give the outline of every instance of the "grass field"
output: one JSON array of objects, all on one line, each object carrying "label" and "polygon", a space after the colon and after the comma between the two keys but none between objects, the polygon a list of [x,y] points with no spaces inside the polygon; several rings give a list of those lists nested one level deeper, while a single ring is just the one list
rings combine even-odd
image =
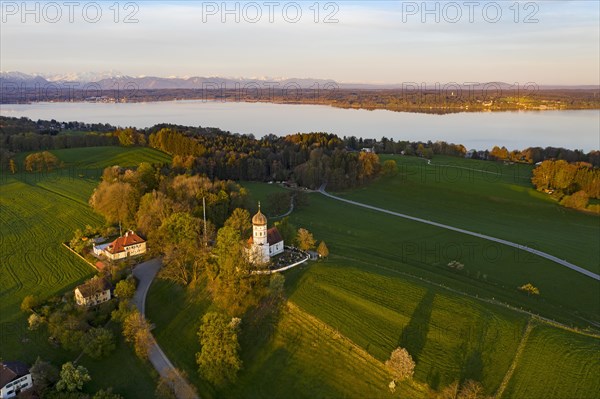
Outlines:
[{"label": "grass field", "polygon": [[575,398],[596,398],[600,390],[600,340],[583,336],[575,336],[567,332],[544,326],[536,326],[529,337],[524,351],[518,362],[518,366],[502,398],[517,398],[536,397],[552,399]]},{"label": "grass field", "polygon": [[[307,227],[320,240],[325,240],[331,253],[345,260],[361,261],[381,268],[414,275],[472,294],[503,301],[517,307],[522,307],[547,317],[583,326],[590,325],[585,319],[600,322],[600,304],[597,299],[599,294],[598,282],[592,279],[539,257],[522,253],[516,249],[436,227],[391,216],[324,197],[318,194],[311,194],[309,206],[293,213],[291,219],[295,225]],[[516,288],[529,281],[541,290],[540,297],[529,297],[519,292]],[[464,264],[464,270],[458,271],[448,268],[447,263],[455,259]]]},{"label": "grass field", "polygon": [[[98,182],[97,178],[82,178],[63,169],[52,173],[38,174],[21,173],[2,177],[0,184],[0,251],[2,262],[0,269],[0,327],[1,335],[0,358],[7,360],[14,359],[32,363],[38,355],[57,364],[76,358],[77,354],[56,349],[47,342],[44,334],[27,331],[26,316],[20,312],[19,305],[26,295],[33,294],[45,298],[70,289],[93,274],[94,270],[63,247],[61,243],[70,239],[75,229],[103,223],[100,217],[92,212],[87,203],[88,199]],[[119,351],[107,359],[98,361],[83,358],[82,363],[91,370],[94,381],[90,384],[90,388],[113,386],[116,391],[131,397],[148,397],[152,395],[154,383],[148,366],[138,361],[130,350],[121,341]],[[78,163],[82,170],[105,167],[117,163],[132,166],[142,161],[152,162],[168,159],[166,155],[150,149],[100,147],[94,148],[53,151],[68,167]],[[128,376],[112,366],[115,362],[123,367],[128,367]],[[136,388],[131,386],[131,378],[140,382]]]},{"label": "grass field", "polygon": [[[317,239],[326,241],[332,255],[327,261],[315,263],[286,272],[286,289],[293,311],[283,313],[279,319],[256,326],[245,324],[241,339],[244,368],[237,384],[217,393],[198,377],[193,353],[200,349],[196,335],[187,331],[185,326],[190,324],[195,332],[208,305],[206,299],[195,303],[179,288],[160,282],[154,284],[149,295],[149,315],[157,325],[159,342],[168,355],[187,371],[204,396],[247,397],[277,397],[283,394],[300,397],[386,397],[385,381],[375,363],[351,361],[358,364],[352,371],[345,368],[349,361],[346,356],[356,348],[365,352],[371,361],[381,364],[396,346],[405,346],[417,361],[414,391],[403,391],[404,397],[421,397],[425,392],[417,388],[426,384],[437,390],[454,381],[471,377],[482,382],[488,395],[496,394],[517,353],[529,316],[501,305],[499,301],[569,323],[589,325],[583,318],[599,321],[598,284],[592,280],[548,261],[516,253],[511,249],[463,235],[342,203],[311,193],[310,205],[291,214],[292,222],[313,232]],[[599,340],[544,325],[534,328],[502,398],[539,397],[564,397],[570,386],[580,398],[594,398],[597,392],[596,377],[600,376],[596,367]],[[546,378],[558,378],[548,365],[574,353],[589,360],[566,362],[563,371],[571,375],[562,391],[543,385]],[[556,359],[537,353],[535,335],[542,327],[552,338],[555,347],[576,349],[551,352]],[[276,186],[244,182],[254,198],[263,200]],[[543,292],[540,298],[527,297],[515,288],[530,280]],[[455,258],[466,265],[463,271],[450,270],[445,264]],[[536,385],[527,382],[538,377]],[[513,166],[500,166],[508,170]]]},{"label": "grass field", "polygon": [[600,216],[567,209],[561,206],[547,195],[536,191],[530,183],[532,167],[527,165],[505,165],[493,162],[436,156],[428,166],[425,160],[414,157],[382,156],[382,159],[395,159],[400,171],[396,177],[383,178],[363,188],[343,193],[345,197],[372,205],[528,245],[566,260],[600,274]]}]

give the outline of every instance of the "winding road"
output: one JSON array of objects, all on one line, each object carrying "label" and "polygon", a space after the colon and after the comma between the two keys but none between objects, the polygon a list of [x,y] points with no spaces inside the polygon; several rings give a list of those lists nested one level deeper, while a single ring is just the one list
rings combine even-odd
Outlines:
[{"label": "winding road", "polygon": [[600,281],[600,275],[566,261],[550,254],[523,245],[498,238],[474,232],[440,223],[400,213],[358,202],[336,196],[325,191],[326,184],[323,184],[318,191],[325,196],[340,201],[365,208],[418,222],[457,232],[516,248],[544,258],[594,279]]},{"label": "winding road", "polygon": [[[178,373],[176,369],[164,353],[154,338],[154,343],[149,353],[149,361],[161,376],[170,380],[175,379],[176,380],[172,387],[175,391],[176,398],[188,398],[192,397],[189,393],[195,391],[183,377]],[[133,300],[134,303],[144,317],[145,315],[145,305],[146,297],[152,282],[161,267],[161,260],[157,258],[139,264],[133,269],[133,274],[138,280],[138,285]],[[195,398],[199,398],[196,394]]]}]

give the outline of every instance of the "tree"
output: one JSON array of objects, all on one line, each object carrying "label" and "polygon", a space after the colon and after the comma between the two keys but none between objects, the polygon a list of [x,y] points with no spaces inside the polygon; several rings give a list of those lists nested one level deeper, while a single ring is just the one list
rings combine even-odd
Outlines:
[{"label": "tree", "polygon": [[240,238],[249,237],[252,231],[252,227],[250,215],[248,211],[240,208],[236,208],[232,213],[230,217],[226,220],[224,226],[230,227],[238,231]]},{"label": "tree", "polygon": [[216,244],[212,252],[213,258],[212,266],[208,273],[210,281],[210,288],[214,302],[232,316],[241,315],[250,307],[257,303],[262,293],[259,283],[263,277],[251,274],[249,260],[245,250],[245,245],[240,236],[238,230],[231,227],[226,226],[218,230]]},{"label": "tree", "polygon": [[136,222],[138,230],[142,233],[148,235],[152,232],[158,229],[161,225],[173,212],[175,205],[171,199],[167,197],[167,195],[159,191],[153,191],[153,192],[145,194],[140,200],[139,208],[136,214]]},{"label": "tree", "polygon": [[116,347],[113,332],[105,328],[91,328],[82,337],[80,345],[84,353],[93,358],[99,358],[104,357],[111,353]]},{"label": "tree", "polygon": [[532,283],[527,283],[517,289],[527,293],[529,295],[539,295],[540,293],[539,289],[531,284]]},{"label": "tree", "polygon": [[37,296],[33,295],[27,295],[23,300],[20,306],[21,311],[24,312],[30,312],[34,310],[32,309],[39,305],[39,299]]},{"label": "tree", "polygon": [[170,369],[165,375],[160,377],[156,388],[155,395],[158,399],[174,399],[178,398],[189,399],[194,399],[199,397],[193,386],[187,383],[186,384],[187,375],[183,370],[177,369]]},{"label": "tree", "polygon": [[279,221],[274,224],[277,228],[284,241],[286,245],[294,246],[296,239],[297,232],[295,226],[290,223],[288,216]]},{"label": "tree", "polygon": [[560,204],[564,206],[569,208],[580,209],[584,209],[587,207],[589,200],[588,194],[585,191],[581,190],[571,195],[567,195],[561,200]]},{"label": "tree", "polygon": [[300,249],[306,251],[310,250],[314,248],[316,242],[312,234],[307,230],[303,228],[299,228],[297,234],[297,238],[296,236],[297,243]]},{"label": "tree", "polygon": [[238,323],[235,318],[230,320],[223,314],[212,312],[208,312],[202,319],[202,324],[198,332],[198,336],[201,344],[201,351],[196,354],[196,360],[199,367],[199,372],[205,379],[214,384],[220,386],[236,380],[238,371],[242,368],[242,362],[239,356],[240,347],[238,341]]},{"label": "tree", "polygon": [[395,160],[385,160],[382,167],[382,172],[384,176],[394,176],[397,172],[397,164]]},{"label": "tree", "polygon": [[93,399],[124,399],[123,396],[119,395],[120,394],[113,393],[112,388],[105,389],[107,390],[101,389],[100,391],[96,392],[92,398]]},{"label": "tree", "polygon": [[81,391],[85,383],[91,381],[91,378],[86,368],[82,366],[75,366],[72,362],[68,362],[63,365],[60,374],[60,379],[56,385],[56,389],[59,391],[66,391],[68,392]]},{"label": "tree", "polygon": [[113,320],[118,322],[123,323],[126,318],[129,314],[135,310],[134,306],[128,301],[123,300],[119,302],[118,308],[112,311],[111,314],[111,320]]},{"label": "tree", "polygon": [[125,317],[123,324],[123,335],[126,341],[133,344],[136,354],[142,359],[147,358],[150,350],[154,342],[153,338],[150,332],[150,326],[148,322],[140,312],[135,310]]},{"label": "tree", "polygon": [[486,398],[482,384],[476,381],[470,380],[466,380],[462,385],[460,390],[458,394],[458,399],[484,399]]},{"label": "tree", "polygon": [[38,329],[43,323],[45,321],[43,317],[35,313],[32,313],[28,318],[28,326],[29,330],[34,331]]},{"label": "tree", "polygon": [[59,377],[59,372],[57,368],[49,362],[43,360],[38,356],[36,360],[30,369],[30,373],[31,373],[35,390],[41,395],[43,396],[43,394],[46,390],[57,382]]},{"label": "tree", "polygon": [[183,285],[188,285],[198,281],[207,264],[209,256],[208,251],[203,245],[202,223],[200,219],[192,217],[188,212],[180,212],[173,214],[166,219],[161,226],[155,237],[155,245],[159,245],[163,250],[164,255],[163,260],[163,267],[160,272],[159,277]]},{"label": "tree", "polygon": [[128,226],[133,224],[137,206],[136,193],[131,184],[119,181],[112,182],[108,181],[103,181],[94,191],[89,202],[92,208],[104,217],[110,223],[115,223],[119,222]]},{"label": "tree", "polygon": [[122,300],[128,300],[132,299],[135,293],[136,289],[136,281],[132,278],[127,278],[127,279],[120,281],[117,283],[114,291],[114,295],[118,298]]},{"label": "tree", "polygon": [[414,373],[415,363],[410,355],[406,349],[399,347],[392,352],[389,360],[386,361],[385,365],[390,371],[395,381],[400,381],[412,378]]},{"label": "tree", "polygon": [[329,251],[324,241],[321,241],[317,249],[317,251],[320,257],[325,258],[329,256]]}]

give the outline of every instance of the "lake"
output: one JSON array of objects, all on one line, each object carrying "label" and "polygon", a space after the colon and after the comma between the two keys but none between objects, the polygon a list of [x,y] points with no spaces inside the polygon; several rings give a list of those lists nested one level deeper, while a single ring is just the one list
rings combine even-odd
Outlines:
[{"label": "lake", "polygon": [[490,149],[495,145],[506,146],[509,150],[537,146],[551,146],[588,151],[600,149],[600,110],[488,112],[437,115],[377,110],[373,111],[345,109],[316,105],[288,105],[264,103],[245,103],[191,100],[179,101],[140,103],[58,103],[0,104],[0,115],[17,117],[24,116],[34,119],[55,119],[59,121],[80,121],[90,123],[108,123],[118,126],[148,127],[160,123],[171,123],[195,126],[216,127],[233,132],[251,134],[259,137],[268,134],[284,135],[299,132],[330,132],[342,136],[354,136],[366,138],[380,138],[384,136],[395,140],[426,141],[443,140],[449,142],[464,144],[468,149]]}]

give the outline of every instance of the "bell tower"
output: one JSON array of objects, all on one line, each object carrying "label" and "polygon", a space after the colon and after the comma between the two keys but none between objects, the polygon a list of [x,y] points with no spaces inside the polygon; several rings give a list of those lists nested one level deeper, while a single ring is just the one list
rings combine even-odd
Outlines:
[{"label": "bell tower", "polygon": [[267,238],[267,219],[264,214],[262,214],[260,207],[260,201],[258,204],[258,212],[254,215],[252,219],[253,231],[253,250],[255,259],[257,263],[267,263],[269,260],[269,246]]}]

